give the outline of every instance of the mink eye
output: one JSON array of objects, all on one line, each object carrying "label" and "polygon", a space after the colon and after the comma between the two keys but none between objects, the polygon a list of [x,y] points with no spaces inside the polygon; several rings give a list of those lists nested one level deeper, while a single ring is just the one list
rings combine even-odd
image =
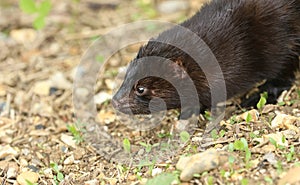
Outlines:
[{"label": "mink eye", "polygon": [[137,87],[135,92],[137,92],[135,93],[139,96],[142,96],[146,94],[147,90],[145,87],[139,86],[141,87]]}]

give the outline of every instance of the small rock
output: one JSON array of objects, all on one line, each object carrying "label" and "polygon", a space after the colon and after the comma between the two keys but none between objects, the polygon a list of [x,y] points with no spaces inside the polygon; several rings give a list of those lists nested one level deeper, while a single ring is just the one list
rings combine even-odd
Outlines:
[{"label": "small rock", "polygon": [[94,179],[95,180],[92,180],[84,182],[84,185],[99,185],[100,184],[98,180]]},{"label": "small rock", "polygon": [[52,169],[50,168],[46,168],[48,169],[43,170],[43,172],[45,176],[46,177],[52,179],[53,177]]},{"label": "small rock", "polygon": [[72,155],[68,157],[64,160],[63,164],[64,163],[66,165],[73,164],[75,160],[74,157],[74,155]]},{"label": "small rock", "polygon": [[10,144],[12,141],[13,140],[12,137],[8,136],[6,132],[1,130],[0,131],[0,143],[3,143]]},{"label": "small rock", "polygon": [[52,114],[53,110],[53,109],[50,105],[45,102],[38,102],[36,103],[32,106],[31,111],[34,114],[42,115],[46,116],[50,116]]},{"label": "small rock", "polygon": [[51,87],[55,87],[59,89],[71,89],[72,87],[71,81],[70,83],[67,79],[66,79],[64,74],[61,72],[60,72],[53,74],[50,78],[51,83]]},{"label": "small rock", "polygon": [[150,175],[155,176],[159,174],[162,173],[162,169],[160,168],[155,168],[152,170],[152,174]]},{"label": "small rock", "polygon": [[97,120],[102,123],[108,124],[111,123],[116,120],[116,114],[115,116],[114,112],[110,112],[100,111],[97,115]]},{"label": "small rock", "polygon": [[29,166],[28,165],[28,161],[26,159],[22,158],[20,160],[19,158],[20,166],[23,167]]},{"label": "small rock", "polygon": [[33,92],[38,95],[45,96],[49,95],[50,90],[51,86],[52,83],[48,80],[44,81],[40,81],[35,83],[33,87]]},{"label": "small rock", "polygon": [[279,162],[277,161],[274,153],[268,152],[270,153],[266,153],[263,157],[263,160],[267,160],[270,164],[275,165]]},{"label": "small rock", "polygon": [[288,142],[285,137],[282,136],[284,136],[282,132],[276,132],[278,133],[274,133],[266,135],[263,136],[264,140],[267,141],[271,138],[276,141],[277,144],[283,146],[287,147],[288,146]]},{"label": "small rock", "polygon": [[264,106],[262,112],[264,114],[266,114],[270,112],[274,111],[277,106],[276,105],[268,104]]},{"label": "small rock", "polygon": [[111,90],[114,90],[115,89],[117,84],[116,84],[115,80],[109,79],[105,79],[105,83],[107,87]]},{"label": "small rock", "polygon": [[237,116],[238,121],[239,120],[243,120],[246,121],[249,114],[251,116],[251,120],[249,121],[258,121],[259,116],[259,112],[257,110],[253,109],[251,110],[246,112],[242,114]]},{"label": "small rock", "polygon": [[95,104],[99,104],[98,105],[103,103],[107,101],[108,100],[112,99],[112,95],[106,92],[101,92],[99,93],[94,96],[94,100]]},{"label": "small rock", "polygon": [[272,152],[276,150],[276,148],[273,144],[269,144],[262,147],[263,148],[258,149],[260,153],[265,153]]},{"label": "small rock", "polygon": [[116,185],[116,184],[118,181],[118,179],[114,178],[109,178],[108,181],[110,185]]},{"label": "small rock", "polygon": [[74,152],[74,158],[75,160],[79,160],[82,159],[82,158],[86,153],[84,149],[79,147],[80,148],[77,148]]},{"label": "small rock", "polygon": [[18,152],[13,148],[9,145],[1,146],[0,144],[0,158],[4,158],[11,155],[14,156],[16,156],[20,153]]},{"label": "small rock", "polygon": [[72,148],[76,148],[76,143],[74,139],[73,140],[73,136],[70,136],[65,134],[61,134],[61,139],[60,137],[61,141],[62,141],[69,146],[74,147]]},{"label": "small rock", "polygon": [[277,113],[276,117],[272,120],[271,125],[272,128],[285,128],[289,129],[294,130],[298,133],[300,132],[300,129],[293,124],[297,121],[297,118],[293,116],[287,115],[288,114]]},{"label": "small rock", "polygon": [[25,181],[27,180],[31,182],[32,183],[36,183],[38,182],[38,178],[39,178],[38,174],[34,172],[26,171],[28,172],[24,172],[19,175],[18,174],[17,181],[20,185],[27,185],[29,184]]},{"label": "small rock", "polygon": [[293,184],[298,184],[300,181],[300,167],[292,167],[286,174],[284,177],[279,180],[278,185]]},{"label": "small rock", "polygon": [[10,165],[7,171],[7,178],[10,179],[15,179],[17,177],[18,167],[19,166],[11,165]]},{"label": "small rock", "polygon": [[29,44],[33,42],[37,38],[37,34],[36,30],[32,29],[20,29],[16,30],[12,30],[10,33],[10,37],[14,39],[16,42],[26,45],[24,44]]},{"label": "small rock", "polygon": [[212,169],[214,169],[228,161],[228,158],[225,152],[219,152],[215,149],[211,149],[204,152],[193,155],[194,156],[184,157],[180,158],[176,166],[177,169],[182,170],[182,172],[179,178],[183,181],[188,181],[192,179],[194,174],[198,174],[203,172],[204,171],[208,171]]},{"label": "small rock", "polygon": [[189,4],[188,1],[180,0],[168,0],[163,2],[158,5],[158,10],[160,13],[167,14],[174,13],[176,12],[185,10],[189,8]]},{"label": "small rock", "polygon": [[130,181],[135,181],[137,179],[136,175],[128,175],[127,179]]}]

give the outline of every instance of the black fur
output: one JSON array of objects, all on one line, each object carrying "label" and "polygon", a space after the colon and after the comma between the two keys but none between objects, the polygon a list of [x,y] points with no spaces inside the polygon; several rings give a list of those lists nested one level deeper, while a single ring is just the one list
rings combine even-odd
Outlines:
[{"label": "black fur", "polygon": [[[226,86],[227,98],[243,93],[250,89],[257,83],[265,79],[268,81],[261,87],[260,91],[267,91],[272,98],[268,101],[273,103],[282,90],[289,88],[295,79],[295,73],[299,68],[300,42],[300,0],[214,0],[206,5],[192,17],[180,25],[196,33],[209,47],[217,59],[224,75]],[[177,48],[168,44],[168,38],[175,34],[175,27],[162,33],[156,38],[149,41],[145,46],[141,48],[136,58],[131,63],[129,67],[124,81],[121,87],[113,99],[113,105],[122,112],[129,113],[130,109],[135,114],[143,114],[150,113],[148,108],[150,100],[156,97],[162,98],[166,103],[167,109],[181,108],[180,101],[180,97],[173,86],[165,80],[154,77],[148,77],[140,80],[134,81],[134,77],[138,74],[147,73],[148,68],[138,67],[142,63],[147,62],[143,59],[150,56],[157,56],[172,60],[175,63],[182,67],[192,79],[197,89],[199,101],[202,109],[212,107],[211,102],[210,87],[203,72],[189,55]],[[146,96],[136,96],[135,91],[136,84],[145,87],[149,90]],[[175,74],[178,70],[174,69],[175,73],[171,77],[175,78],[179,81],[185,77],[185,73]],[[245,100],[244,106],[252,105],[259,98],[257,94],[254,100],[249,101]],[[197,45],[191,43],[190,46],[200,51],[204,49],[202,45]],[[182,39],[182,44],[190,44],[178,35],[177,39]],[[166,43],[161,43],[161,41],[166,41]],[[208,60],[206,65],[210,65]]]}]

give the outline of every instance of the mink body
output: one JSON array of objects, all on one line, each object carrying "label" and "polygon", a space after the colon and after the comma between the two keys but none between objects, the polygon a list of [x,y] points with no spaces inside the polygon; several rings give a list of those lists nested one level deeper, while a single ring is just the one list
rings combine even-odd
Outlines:
[{"label": "mink body", "polygon": [[[199,36],[209,47],[218,61],[224,76],[226,87],[227,99],[241,93],[244,93],[252,88],[257,83],[267,79],[265,84],[260,87],[260,92],[267,91],[269,95],[268,103],[274,103],[278,95],[284,90],[289,88],[295,79],[295,73],[299,68],[300,42],[300,0],[215,0],[205,5],[194,16],[179,25],[190,30]],[[138,74],[145,73],[152,69],[140,67],[143,63],[154,61],[146,61],[147,57],[156,56],[168,59],[180,66],[188,75],[192,79],[197,91],[199,102],[201,106],[201,110],[212,107],[211,98],[211,88],[202,69],[197,65],[193,58],[183,51],[178,48],[168,44],[168,38],[175,34],[176,29],[172,28],[162,33],[156,38],[150,40],[147,44],[140,48],[138,55],[133,60],[128,67],[124,81],[120,88],[113,98],[112,102],[115,108],[124,113],[145,114],[150,113],[149,106],[149,102],[154,98],[161,98],[166,104],[167,109],[182,108],[180,103],[181,98],[176,89],[167,80],[157,77],[151,76],[140,79],[135,78]],[[168,75],[178,81],[186,77],[183,73],[178,75],[176,68],[172,69],[174,65],[168,65],[174,73]],[[243,102],[245,106],[250,105],[253,101],[257,101],[257,97]],[[190,46],[199,50],[205,50],[202,45],[192,45]],[[176,38],[181,42],[189,42],[179,36]],[[162,40],[167,42],[162,44]],[[209,61],[204,65],[209,65]]]}]

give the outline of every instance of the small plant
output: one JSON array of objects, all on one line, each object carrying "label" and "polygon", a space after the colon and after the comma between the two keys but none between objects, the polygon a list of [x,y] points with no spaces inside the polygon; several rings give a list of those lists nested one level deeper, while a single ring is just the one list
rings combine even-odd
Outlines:
[{"label": "small plant", "polygon": [[208,121],[212,121],[211,113],[207,111],[205,111],[204,116]]},{"label": "small plant", "polygon": [[250,167],[250,163],[249,162],[251,158],[251,154],[252,156],[250,149],[249,151],[247,140],[244,138],[239,139],[241,140],[236,140],[233,144],[234,149],[240,151],[244,151],[245,153],[245,162],[247,167]]},{"label": "small plant", "polygon": [[293,160],[294,158],[295,160],[295,155],[296,155],[294,146],[292,146],[294,145],[290,146],[289,153],[286,154],[287,161],[289,162]]},{"label": "small plant", "polygon": [[279,161],[275,164],[276,170],[277,168],[277,173],[280,174],[283,172],[283,168],[282,163],[283,162]]},{"label": "small plant", "polygon": [[125,138],[123,141],[123,147],[125,152],[130,153],[131,149],[131,145],[129,139]]},{"label": "small plant", "polygon": [[248,113],[246,117],[246,121],[245,119],[246,123],[250,123],[252,121],[252,117],[250,113]]},{"label": "small plant", "polygon": [[226,133],[226,131],[225,130],[221,130],[218,134],[217,131],[216,129],[215,129],[211,131],[211,137],[216,140],[217,139],[223,137]]},{"label": "small plant", "polygon": [[259,101],[257,104],[257,108],[261,111],[264,105],[266,104],[268,95],[267,92],[263,92],[265,93],[262,93]]},{"label": "small plant", "polygon": [[54,162],[50,163],[50,166],[56,174],[53,178],[54,178],[54,181],[56,184],[57,185],[61,182],[63,181],[64,177],[64,176],[60,171],[58,167],[57,163],[52,163]]},{"label": "small plant", "polygon": [[19,5],[21,10],[26,13],[29,14],[36,14],[36,17],[33,23],[33,27],[38,30],[44,28],[45,24],[45,18],[49,13],[51,9],[52,5],[50,0],[43,0],[39,3],[38,3],[33,0],[20,0]]},{"label": "small plant", "polygon": [[38,185],[38,183],[33,183],[30,181],[26,179],[27,180],[25,180],[27,185]]},{"label": "small plant", "polygon": [[76,144],[79,144],[84,141],[83,136],[83,135],[77,127],[73,124],[69,124],[68,123],[67,128],[70,133],[72,133],[74,141],[75,139]]},{"label": "small plant", "polygon": [[180,134],[180,140],[184,143],[188,142],[190,139],[190,134],[188,132],[184,131],[183,130]]},{"label": "small plant", "polygon": [[248,185],[249,184],[249,180],[247,178],[243,178],[241,181],[241,185]]},{"label": "small plant", "polygon": [[213,176],[209,176],[208,178],[207,176],[207,184],[209,185],[213,185],[214,184],[214,180]]},{"label": "small plant", "polygon": [[142,142],[138,143],[142,146],[144,146],[147,153],[149,153],[152,149],[154,147],[159,146],[159,143],[153,144],[153,145]]},{"label": "small plant", "polygon": [[273,184],[273,182],[272,178],[271,178],[267,176],[263,179],[268,183],[271,184]]},{"label": "small plant", "polygon": [[[285,147],[277,143],[277,141],[271,137],[269,138],[269,142],[275,146],[276,148],[281,149],[285,149]],[[282,139],[282,141],[284,137],[285,138],[284,136]],[[285,142],[284,140],[283,143]]]},{"label": "small plant", "polygon": [[175,182],[176,183],[178,184],[179,182],[179,176],[178,174],[170,173],[163,173],[153,178],[148,180],[146,184],[147,185],[169,185]]}]

